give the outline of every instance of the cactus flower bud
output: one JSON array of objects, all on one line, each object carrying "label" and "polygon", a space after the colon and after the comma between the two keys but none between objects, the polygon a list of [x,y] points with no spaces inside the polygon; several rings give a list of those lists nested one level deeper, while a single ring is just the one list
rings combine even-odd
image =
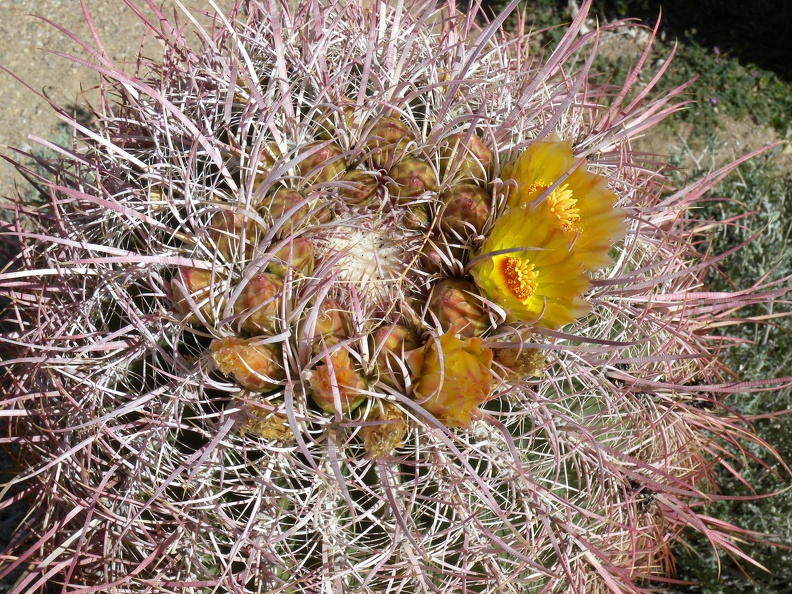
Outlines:
[{"label": "cactus flower bud", "polygon": [[[215,214],[212,219],[209,230],[209,235],[217,250],[226,260],[230,261],[242,256],[250,258],[256,241],[255,234],[256,230],[255,221],[235,211],[228,211],[224,210]],[[242,245],[244,235],[244,248]]]},{"label": "cactus flower bud", "polygon": [[360,435],[363,440],[365,450],[371,459],[378,459],[387,455],[394,449],[402,445],[408,429],[404,412],[394,403],[386,401],[376,401],[372,406],[365,419],[366,422],[376,422],[376,424],[361,426]]},{"label": "cactus flower bud", "polygon": [[507,379],[519,379],[529,377],[542,377],[543,371],[547,364],[543,350],[528,347],[518,348],[511,347],[499,348],[493,348],[495,362],[502,366]]},{"label": "cactus flower bud", "polygon": [[254,334],[274,331],[278,324],[278,316],[280,301],[283,289],[283,281],[278,277],[265,271],[252,277],[244,288],[234,304],[234,313],[242,314],[240,327],[244,331]]},{"label": "cactus flower bud", "polygon": [[[262,214],[265,220],[274,225],[281,225],[279,231],[279,235],[292,233],[297,225],[303,222],[310,209],[306,200],[300,192],[289,188],[281,187],[263,201],[258,209]],[[285,214],[299,205],[299,206],[288,218],[286,222],[281,221]]]},{"label": "cactus flower bud", "polygon": [[401,379],[407,370],[404,360],[405,353],[422,347],[418,334],[408,327],[400,324],[381,326],[374,335],[376,358],[379,374],[379,379],[389,386],[394,387],[403,383]]},{"label": "cactus flower bud", "polygon": [[199,321],[193,310],[195,306],[205,321],[211,323],[214,319],[213,304],[217,302],[219,295],[213,295],[212,285],[217,283],[217,278],[213,278],[212,271],[195,268],[179,268],[171,282],[172,291],[177,311],[184,317],[186,322],[195,322]]},{"label": "cactus flower bud", "polygon": [[452,332],[448,332],[435,339],[429,340],[424,350],[422,358],[415,363],[418,369],[414,397],[423,407],[447,427],[469,427],[471,422],[471,413],[478,405],[487,401],[492,397],[491,392],[492,375],[490,371],[493,355],[492,350],[483,346],[482,340],[478,338],[461,340]]},{"label": "cactus flower bud", "polygon": [[462,279],[445,279],[438,282],[432,290],[429,303],[429,309],[437,318],[444,332],[455,332],[462,336],[468,338],[482,334],[489,328],[490,324],[488,313],[483,303],[478,296],[478,291],[473,283]]},{"label": "cactus flower bud", "polygon": [[312,400],[324,411],[333,414],[336,410],[336,397],[338,398],[341,408],[340,412],[346,413],[352,411],[365,400],[366,384],[361,375],[356,371],[352,360],[347,351],[343,349],[338,349],[329,355],[329,362],[320,364],[313,370],[309,372],[308,379],[311,389]]},{"label": "cactus flower bud", "polygon": [[407,325],[418,329],[423,327],[423,318],[426,305],[425,299],[412,296],[409,296],[401,300],[399,310]]},{"label": "cactus flower bud", "polygon": [[369,135],[370,139],[367,143],[368,147],[372,149],[371,157],[373,165],[377,168],[387,167],[393,160],[401,158],[405,153],[409,143],[415,140],[414,132],[403,122],[393,117],[382,117],[373,126]]},{"label": "cactus flower bud", "polygon": [[429,225],[430,219],[430,215],[426,204],[416,204],[408,206],[402,210],[402,223],[406,229],[417,230],[424,229]]},{"label": "cactus flower bud", "polygon": [[263,392],[271,390],[277,387],[279,382],[285,379],[285,373],[281,363],[281,351],[279,345],[258,343],[258,339],[242,339],[234,337],[228,337],[220,340],[214,339],[210,346],[213,360],[217,369],[224,375],[233,377],[234,381],[247,390]]},{"label": "cactus flower bud", "polygon": [[[301,161],[298,166],[300,174],[304,177],[307,185],[317,184],[331,181],[340,177],[346,169],[346,164],[341,148],[334,144],[328,144]],[[303,150],[307,151],[316,148],[319,144],[310,144]]]},{"label": "cactus flower bud", "polygon": [[292,442],[295,438],[294,433],[289,425],[287,417],[283,414],[271,412],[262,407],[256,406],[251,406],[248,411],[248,418],[244,421],[239,429],[240,435],[244,437],[247,433],[265,439]]},{"label": "cactus flower bud", "polygon": [[449,172],[455,180],[469,180],[486,184],[493,159],[492,151],[485,146],[480,138],[474,133],[465,145],[466,131],[449,136],[439,149],[439,169],[442,176]]},{"label": "cactus flower bud", "polygon": [[311,339],[313,351],[320,352],[323,344],[328,346],[336,344],[349,336],[349,321],[347,313],[341,309],[337,302],[330,298],[325,298],[318,306],[316,321]]},{"label": "cactus flower bud", "polygon": [[378,187],[378,179],[373,175],[361,170],[353,170],[345,174],[342,179],[343,186],[339,188],[339,196],[343,199],[345,203],[355,206],[364,206],[369,203],[376,194]]},{"label": "cactus flower bud", "polygon": [[253,187],[254,191],[270,173],[277,159],[281,157],[281,152],[277,144],[273,143],[266,143],[261,148],[256,165]]},{"label": "cactus flower bud", "polygon": [[455,233],[464,239],[474,232],[480,234],[491,213],[491,198],[487,191],[474,184],[466,183],[452,186],[443,192],[440,197],[445,206],[440,221],[443,231]]},{"label": "cactus flower bud", "polygon": [[287,270],[291,269],[294,275],[310,276],[313,272],[315,263],[314,256],[314,244],[312,240],[303,236],[295,238],[275,252],[274,258],[267,266],[266,271],[281,277],[286,275]]},{"label": "cactus flower bud", "polygon": [[355,101],[349,97],[343,96],[334,101],[333,107],[328,107],[320,110],[315,118],[317,130],[316,136],[324,140],[334,140],[339,134],[349,130],[355,117]]},{"label": "cactus flower bud", "polygon": [[388,174],[391,180],[386,184],[391,194],[398,197],[402,203],[407,199],[419,196],[428,191],[436,192],[438,188],[437,176],[429,163],[419,159],[410,158],[397,163]]}]

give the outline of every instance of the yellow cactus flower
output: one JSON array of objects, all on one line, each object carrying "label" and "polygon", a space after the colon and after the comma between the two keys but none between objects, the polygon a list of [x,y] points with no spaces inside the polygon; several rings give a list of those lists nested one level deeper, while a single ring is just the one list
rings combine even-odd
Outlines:
[{"label": "yellow cactus flower", "polygon": [[471,271],[475,283],[487,298],[505,310],[507,322],[520,321],[547,328],[557,328],[587,314],[589,305],[580,297],[588,287],[589,282],[579,261],[570,250],[570,244],[564,232],[546,223],[545,219],[528,209],[517,207],[512,208],[501,216],[476,254]]},{"label": "yellow cactus flower", "polygon": [[490,370],[493,357],[492,350],[484,346],[481,338],[460,339],[451,331],[442,335],[436,340],[430,340],[419,358],[415,362],[417,378],[413,397],[429,412],[447,427],[469,427],[471,422],[471,412],[478,405],[487,401],[492,397],[491,390],[492,376]]},{"label": "yellow cactus flower", "polygon": [[549,141],[536,142],[525,150],[512,165],[505,167],[501,174],[502,179],[512,179],[517,182],[517,187],[510,192],[507,203],[511,209],[526,208],[542,220],[551,222],[565,233],[572,244],[571,250],[586,270],[595,270],[611,264],[608,253],[613,243],[623,238],[626,232],[625,211],[615,207],[617,196],[608,189],[606,179],[602,176],[588,172],[584,163],[573,170],[570,175],[537,204],[539,197],[575,165],[576,160],[572,153],[572,144],[570,140],[560,141],[552,137]]}]

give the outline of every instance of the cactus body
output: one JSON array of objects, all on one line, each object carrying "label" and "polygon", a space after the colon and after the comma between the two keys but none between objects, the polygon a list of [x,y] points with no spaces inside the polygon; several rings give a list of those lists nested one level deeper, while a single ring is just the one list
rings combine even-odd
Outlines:
[{"label": "cactus body", "polygon": [[25,531],[5,558],[29,567],[18,593],[53,583],[67,591],[275,593],[635,592],[670,569],[670,547],[684,528],[705,529],[734,553],[733,530],[698,514],[723,443],[744,443],[752,437],[722,410],[690,405],[707,395],[737,390],[709,332],[740,304],[764,300],[748,292],[711,296],[700,288],[710,262],[689,248],[700,228],[681,214],[701,196],[702,186],[661,197],[661,174],[628,147],[673,95],[623,104],[628,94],[586,83],[585,59],[598,32],[582,33],[580,15],[546,63],[532,56],[528,36],[513,35],[435,2],[304,2],[293,10],[254,1],[215,22],[195,48],[162,18],[165,56],[130,76],[103,65],[104,93],[120,100],[120,107],[97,115],[96,132],[80,139],[52,186],[54,212],[37,220],[46,250],[23,243],[15,265],[31,278],[20,285],[17,272],[0,277],[0,291],[10,299],[3,342],[17,353],[7,365],[6,417],[24,450],[25,477],[37,485]]}]

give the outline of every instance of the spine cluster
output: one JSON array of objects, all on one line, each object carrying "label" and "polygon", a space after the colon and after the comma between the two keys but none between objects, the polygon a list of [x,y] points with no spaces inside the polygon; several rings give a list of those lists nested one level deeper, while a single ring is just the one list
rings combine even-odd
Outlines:
[{"label": "spine cluster", "polygon": [[747,534],[698,512],[712,497],[712,466],[758,440],[720,405],[723,395],[746,389],[720,361],[714,333],[740,305],[769,302],[786,289],[766,286],[726,297],[707,293],[702,280],[715,263],[705,252],[707,221],[698,221],[690,208],[732,165],[691,187],[670,191],[661,166],[631,150],[631,140],[673,112],[680,89],[652,98],[651,86],[630,99],[634,72],[623,89],[595,85],[589,78],[590,50],[609,29],[581,34],[587,2],[553,52],[541,57],[530,36],[503,32],[504,13],[489,24],[475,7],[463,15],[451,5],[309,1],[292,9],[252,1],[215,20],[197,50],[160,14],[164,58],[141,62],[134,77],[99,59],[106,109],[51,169],[54,180],[36,179],[51,201],[37,214],[24,204],[18,209],[19,254],[0,278],[0,293],[8,299],[1,342],[10,350],[3,410],[18,444],[31,512],[9,552],[6,573],[27,565],[14,594],[56,583],[71,592],[86,586],[113,592],[639,592],[672,570],[671,547],[686,529],[698,530],[729,553],[747,559],[734,542]]}]

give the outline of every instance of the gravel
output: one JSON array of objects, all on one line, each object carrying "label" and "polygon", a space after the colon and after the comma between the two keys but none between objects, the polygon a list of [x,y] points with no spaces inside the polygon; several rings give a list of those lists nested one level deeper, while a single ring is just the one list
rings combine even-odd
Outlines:
[{"label": "gravel", "polygon": [[[20,82],[7,72],[0,72],[0,155],[12,155],[12,148],[30,149],[35,143],[30,136],[46,138],[54,133],[59,121],[48,104],[47,97],[60,106],[80,105],[82,92],[97,86],[99,74],[55,53],[58,52],[89,60],[91,55],[65,34],[42,18],[56,23],[88,43],[91,48],[96,48],[79,0],[0,0],[0,65],[24,81]],[[99,38],[111,60],[117,64],[132,60],[136,55],[147,28],[123,0],[84,0]],[[16,185],[25,182],[4,159],[0,164],[0,197],[12,196]],[[171,16],[177,10],[181,21],[185,20],[173,0],[155,0],[156,5],[164,5],[164,13]],[[184,4],[199,11],[213,12],[208,0],[184,0]],[[158,56],[158,43],[150,33],[144,49],[147,56]],[[127,0],[148,16],[152,15],[144,0]],[[233,0],[217,0],[220,9],[227,9],[233,4]]]}]

